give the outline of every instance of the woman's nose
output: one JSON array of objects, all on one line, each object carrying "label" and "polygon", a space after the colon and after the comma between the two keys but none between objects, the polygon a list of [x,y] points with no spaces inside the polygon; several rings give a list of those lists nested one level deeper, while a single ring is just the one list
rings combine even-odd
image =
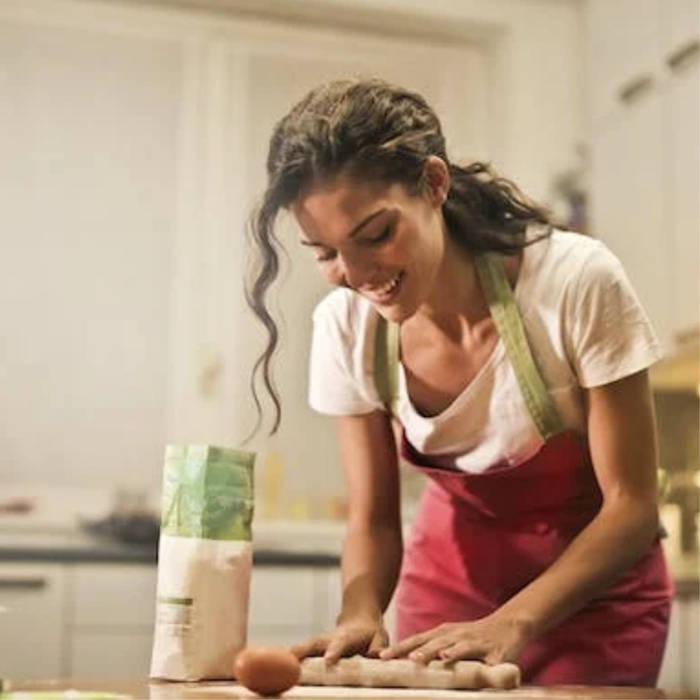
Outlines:
[{"label": "woman's nose", "polygon": [[371,261],[367,260],[362,256],[352,256],[345,254],[340,254],[338,257],[339,265],[344,282],[348,286],[358,289],[371,280],[375,266]]}]

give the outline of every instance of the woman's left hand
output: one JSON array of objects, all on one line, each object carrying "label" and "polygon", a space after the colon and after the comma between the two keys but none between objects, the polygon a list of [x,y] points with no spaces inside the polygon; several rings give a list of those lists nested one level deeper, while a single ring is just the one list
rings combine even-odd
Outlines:
[{"label": "woman's left hand", "polygon": [[474,660],[481,660],[489,664],[515,661],[527,643],[528,638],[524,624],[495,612],[477,621],[445,623],[427,631],[407,638],[386,648],[380,652],[380,658],[386,659],[406,657],[417,662],[426,664],[434,659],[451,660],[467,659]]}]

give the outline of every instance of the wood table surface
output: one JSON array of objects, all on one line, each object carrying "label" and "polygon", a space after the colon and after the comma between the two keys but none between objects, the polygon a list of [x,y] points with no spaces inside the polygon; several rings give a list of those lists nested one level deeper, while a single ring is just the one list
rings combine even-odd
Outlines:
[{"label": "wood table surface", "polygon": [[[535,700],[539,698],[543,700],[632,700],[697,698],[697,695],[686,694],[681,691],[669,691],[653,688],[596,686],[553,686],[543,687],[526,685],[514,690],[444,691],[438,690],[295,686],[279,697],[303,700],[332,700],[345,698],[399,700]],[[71,679],[13,681],[5,691],[61,691],[70,690],[117,693],[134,698],[147,698],[155,700],[174,700],[180,698],[184,700],[204,699],[217,700],[260,697],[237,684],[228,681],[185,683],[151,681],[147,679],[82,681]]]}]

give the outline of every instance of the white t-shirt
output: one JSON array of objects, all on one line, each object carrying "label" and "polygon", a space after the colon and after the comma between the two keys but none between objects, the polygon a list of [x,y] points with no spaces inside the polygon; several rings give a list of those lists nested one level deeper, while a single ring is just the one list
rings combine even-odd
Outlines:
[{"label": "white t-shirt", "polygon": [[[555,229],[550,236],[525,247],[514,293],[532,352],[565,426],[585,435],[586,431],[582,389],[603,385],[645,369],[661,358],[661,349],[647,316],[620,263],[602,242],[585,236]],[[412,404],[407,392],[406,375],[400,365],[396,414],[412,447],[439,465],[479,474],[495,464],[519,464],[535,455],[543,442],[526,408],[512,367],[500,339],[485,365],[446,409],[431,418],[421,415]],[[316,307],[310,363],[309,403],[314,410],[329,415],[360,415],[384,408],[373,379],[374,345],[378,314],[369,301],[349,289],[339,288],[328,294]],[[530,226],[528,238],[542,231]]]}]

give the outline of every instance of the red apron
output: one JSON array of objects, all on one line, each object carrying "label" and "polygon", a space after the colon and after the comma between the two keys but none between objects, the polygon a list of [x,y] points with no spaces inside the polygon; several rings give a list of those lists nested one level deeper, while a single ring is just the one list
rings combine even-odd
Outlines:
[{"label": "red apron", "polygon": [[[494,611],[551,565],[596,513],[602,500],[585,444],[569,431],[550,439],[535,457],[515,467],[495,468],[477,476],[432,467],[404,441],[403,456],[431,478],[423,495],[404,558],[396,599],[398,639],[428,630],[444,622],[475,620]],[[525,682],[539,685],[574,684],[655,686],[665,647],[673,588],[659,541],[603,595],[589,602],[583,609],[527,646],[517,661]]]},{"label": "red apron", "polygon": [[[522,376],[521,387],[530,411],[547,440],[534,458],[515,466],[495,465],[479,475],[434,466],[403,438],[402,456],[429,477],[405,551],[396,597],[398,639],[428,630],[444,622],[475,620],[490,614],[549,567],[597,513],[603,501],[584,437],[558,427],[548,395],[534,366],[522,370],[523,336],[512,298],[500,300],[516,318],[502,318],[498,294],[510,297],[502,270],[493,268],[486,271],[498,278],[495,282],[482,276],[491,310],[511,361]],[[525,682],[538,685],[575,684],[655,686],[663,655],[674,588],[666,567],[662,548],[658,538],[649,551],[611,587],[584,608],[528,645],[517,660]],[[385,363],[392,374],[390,355],[397,356],[397,329],[392,329],[394,348],[378,334],[379,363]],[[387,387],[379,392],[391,398],[396,395],[380,370],[378,374]],[[514,343],[508,334],[519,335]]]}]

